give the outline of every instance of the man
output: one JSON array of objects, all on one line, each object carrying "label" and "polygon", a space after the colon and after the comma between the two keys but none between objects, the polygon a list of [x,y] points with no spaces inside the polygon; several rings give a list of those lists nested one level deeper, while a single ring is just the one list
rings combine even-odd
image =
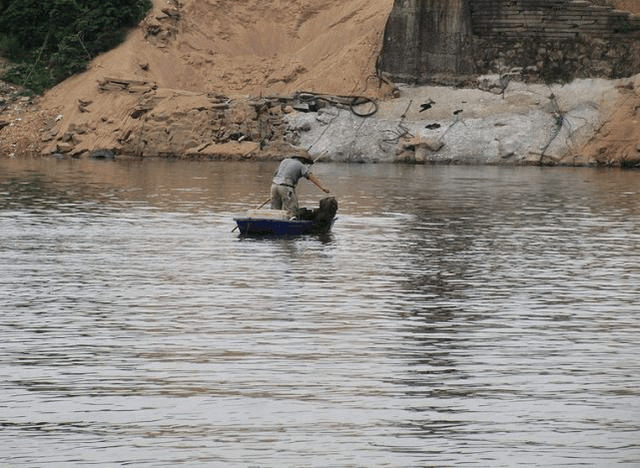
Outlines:
[{"label": "man", "polygon": [[321,190],[326,193],[331,192],[322,186],[321,182],[310,171],[308,165],[313,164],[313,160],[307,156],[299,155],[295,155],[287,158],[282,161],[274,175],[271,188],[271,209],[286,210],[294,215],[298,209],[298,201],[295,188],[300,178],[304,177],[316,185]]}]

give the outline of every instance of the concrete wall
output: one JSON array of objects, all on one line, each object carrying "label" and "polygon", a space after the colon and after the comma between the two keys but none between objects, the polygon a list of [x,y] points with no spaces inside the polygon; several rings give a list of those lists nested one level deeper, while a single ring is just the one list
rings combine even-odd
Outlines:
[{"label": "concrete wall", "polygon": [[581,36],[610,38],[623,31],[633,28],[640,29],[640,18],[634,17],[628,13],[594,5],[586,1],[552,0],[470,0],[473,35],[484,38],[516,38],[575,39]]},{"label": "concrete wall", "polygon": [[471,26],[469,5],[467,0],[396,0],[386,26],[383,50],[380,59],[379,67],[392,75],[409,79],[422,76],[425,70],[429,70],[440,73],[472,73],[474,68],[473,60],[469,54],[471,43]]},{"label": "concrete wall", "polygon": [[396,0],[386,28],[383,49],[379,63],[379,70],[397,80],[422,83],[462,80],[472,74],[502,73],[516,69],[526,81],[563,81],[579,77],[618,78],[640,73],[640,18],[623,12],[577,0],[439,0]]}]

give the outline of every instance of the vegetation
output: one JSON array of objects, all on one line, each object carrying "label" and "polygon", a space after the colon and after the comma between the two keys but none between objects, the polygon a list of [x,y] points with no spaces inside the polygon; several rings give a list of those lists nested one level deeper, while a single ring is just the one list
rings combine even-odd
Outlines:
[{"label": "vegetation", "polygon": [[13,63],[3,74],[2,79],[27,87],[37,94],[74,74],[85,70],[88,62],[95,56],[116,46],[123,40],[127,29],[137,24],[151,7],[151,0],[0,0],[0,54]]}]

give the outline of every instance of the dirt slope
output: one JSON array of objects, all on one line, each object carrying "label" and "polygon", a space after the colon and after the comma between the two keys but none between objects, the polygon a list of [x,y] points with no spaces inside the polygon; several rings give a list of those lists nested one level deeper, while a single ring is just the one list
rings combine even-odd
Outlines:
[{"label": "dirt slope", "polygon": [[[45,152],[71,152],[75,155],[97,148],[139,152],[165,154],[186,151],[189,147],[172,144],[188,131],[181,129],[159,143],[159,133],[146,127],[146,134],[133,143],[130,136],[141,131],[142,125],[131,117],[132,109],[151,108],[161,100],[169,100],[174,114],[193,120],[203,120],[198,116],[188,115],[194,102],[184,97],[199,96],[210,118],[219,102],[209,102],[202,96],[273,96],[304,90],[337,95],[359,94],[378,95],[382,91],[370,77],[374,74],[386,19],[394,0],[298,0],[294,2],[282,0],[154,0],[153,10],[121,46],[95,59],[85,73],[67,80],[45,94],[40,107],[49,116]],[[122,80],[131,84],[124,89],[100,88],[99,83],[106,79]],[[164,126],[175,124],[175,119],[156,118]],[[205,134],[193,139],[192,146],[197,146]],[[253,148],[238,150],[243,153]]]},{"label": "dirt slope", "polygon": [[[159,87],[229,95],[256,95],[288,92],[307,88],[320,92],[346,94],[355,90],[361,92],[366,86],[367,76],[373,73],[386,18],[392,6],[393,0],[253,0],[188,0],[178,1],[154,0],[154,10],[130,36],[125,44],[95,60],[88,71],[78,80],[91,85],[106,75],[123,78],[154,81]],[[63,104],[68,95],[77,96],[78,82],[64,83],[47,96],[46,102]]]}]

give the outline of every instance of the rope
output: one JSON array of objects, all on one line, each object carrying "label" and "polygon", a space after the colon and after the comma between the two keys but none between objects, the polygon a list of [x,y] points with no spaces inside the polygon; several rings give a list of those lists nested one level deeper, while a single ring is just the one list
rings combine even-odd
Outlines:
[{"label": "rope", "polygon": [[[344,107],[349,108],[351,112],[360,117],[368,117],[374,115],[378,110],[378,104],[374,99],[364,96],[335,96],[317,93],[307,92],[299,92],[294,95],[294,98],[306,103],[318,100],[323,101],[337,107]],[[362,112],[359,108],[368,103],[371,107],[366,111]]]},{"label": "rope", "polygon": [[34,70],[39,61],[47,43],[51,32],[49,31],[46,36],[42,46],[34,64],[31,67],[22,85],[24,87],[28,81]]}]

